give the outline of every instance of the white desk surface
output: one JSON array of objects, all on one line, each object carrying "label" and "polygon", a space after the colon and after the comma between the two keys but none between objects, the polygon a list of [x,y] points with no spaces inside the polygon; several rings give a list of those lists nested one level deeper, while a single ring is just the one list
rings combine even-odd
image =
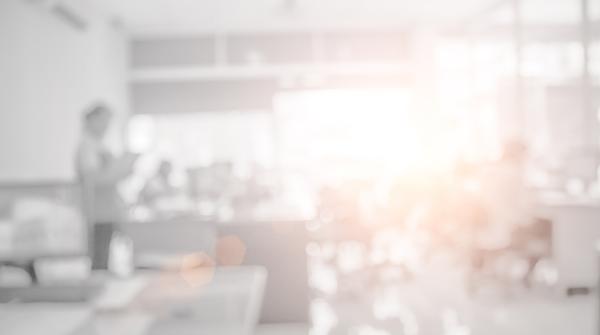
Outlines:
[{"label": "white desk surface", "polygon": [[193,335],[211,334],[242,335],[251,333],[256,325],[261,306],[267,271],[259,267],[232,267],[190,273],[184,276],[180,273],[141,273],[132,279],[109,282],[104,292],[92,302],[83,304],[0,304],[0,335],[146,335],[161,334]]}]

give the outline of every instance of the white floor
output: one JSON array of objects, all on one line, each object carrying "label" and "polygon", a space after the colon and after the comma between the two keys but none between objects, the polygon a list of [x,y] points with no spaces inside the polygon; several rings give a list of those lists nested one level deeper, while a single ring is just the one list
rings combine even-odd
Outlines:
[{"label": "white floor", "polygon": [[[373,270],[359,270],[352,274],[332,271],[336,289],[326,293],[326,285],[317,283],[316,296],[312,307],[313,327],[312,335],[543,335],[598,335],[599,313],[597,305],[598,293],[594,291],[586,296],[567,297],[558,289],[538,287],[529,290],[517,282],[509,284],[480,279],[476,280],[479,288],[475,294],[468,293],[467,276],[450,262],[439,262],[431,265],[408,278],[389,278]],[[265,328],[258,335],[278,334],[285,335],[308,334],[295,328],[280,328],[272,332]]]},{"label": "white floor", "polygon": [[261,325],[256,329],[255,335],[306,335],[310,333],[310,326],[301,324],[269,324],[265,325]]},{"label": "white floor", "polygon": [[[357,319],[336,326],[329,330],[311,332],[309,325],[293,324],[267,325],[259,325],[255,335],[292,335],[325,334],[340,335],[344,334],[371,335],[429,334],[448,335],[572,335],[598,335],[597,327],[596,306],[592,297],[578,297],[549,301],[521,301],[507,302],[499,305],[473,304],[470,311],[458,316],[462,325],[441,329],[435,326],[425,327],[421,325],[413,332],[405,328],[404,324],[392,320],[375,322],[375,324],[362,323]],[[352,314],[352,309],[357,315],[361,308],[357,306],[346,306],[346,313]]]}]

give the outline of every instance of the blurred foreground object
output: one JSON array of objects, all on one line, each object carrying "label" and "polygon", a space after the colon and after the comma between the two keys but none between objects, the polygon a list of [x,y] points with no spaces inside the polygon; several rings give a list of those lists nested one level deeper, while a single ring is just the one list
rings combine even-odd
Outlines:
[{"label": "blurred foreground object", "polygon": [[189,278],[204,278],[201,285],[191,285],[180,271],[147,271],[139,273],[136,277],[124,280],[109,279],[94,299],[70,304],[61,303],[31,304],[22,303],[0,304],[0,321],[3,335],[41,334],[52,335],[109,335],[118,334],[137,335],[160,334],[196,334],[200,331],[207,334],[242,335],[249,335],[253,333],[258,319],[266,277],[266,271],[259,267],[233,267],[227,268],[195,267],[187,269]]}]

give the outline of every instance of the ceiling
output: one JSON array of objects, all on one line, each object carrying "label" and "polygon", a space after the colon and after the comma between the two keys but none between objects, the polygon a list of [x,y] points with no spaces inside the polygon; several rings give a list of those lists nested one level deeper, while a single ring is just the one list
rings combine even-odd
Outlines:
[{"label": "ceiling", "polygon": [[100,4],[123,21],[124,25],[135,35],[153,34],[166,34],[190,32],[217,32],[276,31],[313,29],[320,30],[346,28],[383,28],[404,27],[417,24],[437,24],[455,20],[459,20],[474,14],[499,0],[91,0]]}]

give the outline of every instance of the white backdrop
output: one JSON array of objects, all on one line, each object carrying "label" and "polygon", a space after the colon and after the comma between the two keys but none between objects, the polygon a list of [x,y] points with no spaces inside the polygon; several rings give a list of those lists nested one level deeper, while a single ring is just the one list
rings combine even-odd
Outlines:
[{"label": "white backdrop", "polygon": [[118,115],[117,120],[121,122],[128,109],[126,84],[127,46],[124,35],[99,11],[94,11],[86,30],[78,30],[35,2],[16,0],[2,0],[0,4],[0,182],[68,181],[74,178],[73,155],[79,134],[81,112],[94,101],[102,100],[113,106]]}]

